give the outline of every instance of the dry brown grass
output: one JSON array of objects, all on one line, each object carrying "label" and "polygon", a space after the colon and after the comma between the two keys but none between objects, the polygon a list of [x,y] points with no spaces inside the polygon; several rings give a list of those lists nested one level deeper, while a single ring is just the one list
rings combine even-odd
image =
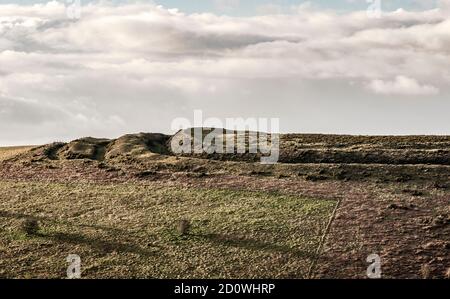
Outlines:
[{"label": "dry brown grass", "polygon": [[421,267],[420,271],[421,273],[421,277],[424,279],[430,279],[431,272],[431,268],[429,264],[423,264]]},{"label": "dry brown grass", "polygon": [[0,147],[0,161],[3,161],[13,157],[21,153],[24,153],[34,147],[32,146],[18,146],[16,147]]},{"label": "dry brown grass", "polygon": [[[368,252],[399,252],[383,261],[383,277],[416,278],[450,277],[449,260],[444,247],[424,247],[423,252],[416,250],[419,242],[436,244],[448,240],[449,186],[450,137],[368,137],[305,135],[286,135],[281,144],[286,164],[264,165],[257,163],[245,163],[247,156],[213,157],[209,159],[172,156],[167,151],[165,140],[167,136],[147,134],[132,134],[111,141],[86,138],[66,144],[44,146],[2,164],[0,173],[0,277],[64,277],[66,253],[79,253],[83,260],[83,277],[237,278],[296,278],[308,276],[304,271],[315,257],[315,250],[335,201],[304,201],[302,197],[311,198],[340,199],[340,205],[323,245],[322,259],[317,261],[317,277],[344,278],[365,276],[366,264],[361,264]],[[40,227],[20,230],[20,220],[36,216]],[[190,229],[177,227],[179,219],[189,219]],[[0,149],[6,157],[14,157],[16,148]],[[418,263],[403,262],[416,258]],[[416,164],[426,162],[431,165]]]}]

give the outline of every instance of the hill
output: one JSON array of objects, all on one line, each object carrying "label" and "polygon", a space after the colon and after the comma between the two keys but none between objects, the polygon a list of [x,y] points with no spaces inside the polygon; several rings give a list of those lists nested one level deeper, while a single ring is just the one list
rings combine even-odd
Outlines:
[{"label": "hill", "polygon": [[[125,278],[130,277],[181,278],[366,278],[367,256],[375,253],[381,257],[384,278],[441,278],[449,275],[450,221],[450,136],[357,136],[286,134],[280,136],[280,161],[276,164],[260,164],[261,153],[174,153],[171,145],[182,140],[187,131],[181,131],[172,136],[150,133],[129,134],[116,139],[83,138],[66,143],[58,143],[26,148],[2,148],[0,158],[0,277],[16,278],[25,277],[56,278],[65,276],[66,255],[77,253],[82,258],[83,278]],[[255,141],[244,132],[223,131],[222,140],[236,140],[242,134],[247,147]],[[177,234],[177,222],[188,220],[192,229],[186,234]],[[203,129],[202,140],[213,130]],[[31,232],[29,223],[36,223]]]}]

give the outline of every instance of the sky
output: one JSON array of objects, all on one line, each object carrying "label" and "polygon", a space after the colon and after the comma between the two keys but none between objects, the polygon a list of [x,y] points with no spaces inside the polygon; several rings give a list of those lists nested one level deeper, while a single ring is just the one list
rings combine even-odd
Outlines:
[{"label": "sky", "polygon": [[57,141],[66,141],[85,136],[114,138],[126,133],[145,132],[171,133],[171,122],[178,117],[193,118],[194,110],[201,109],[205,118],[279,118],[281,132],[388,135],[427,134],[450,134],[450,0],[395,1],[381,0],[380,14],[367,13],[368,8],[375,6],[365,0],[300,1],[290,0],[258,1],[254,0],[81,1],[79,17],[66,1],[0,1],[0,145],[39,144]]},{"label": "sky", "polygon": [[[129,3],[152,3],[163,6],[167,8],[177,8],[181,11],[188,13],[204,13],[206,12],[218,14],[223,14],[235,16],[249,16],[261,14],[268,9],[287,11],[290,7],[308,3],[312,4],[323,9],[330,9],[342,12],[350,11],[365,10],[368,6],[368,0],[317,0],[313,1],[301,0],[190,0],[156,0],[150,1],[140,0],[111,0],[107,2],[120,4]],[[402,8],[408,10],[423,10],[437,7],[439,0],[383,0],[382,5],[385,10],[390,11]],[[47,3],[49,0],[22,0],[18,1],[6,0],[0,0],[0,4],[32,4]],[[98,2],[94,0],[80,0],[84,4]],[[60,2],[70,2],[70,0]]]}]

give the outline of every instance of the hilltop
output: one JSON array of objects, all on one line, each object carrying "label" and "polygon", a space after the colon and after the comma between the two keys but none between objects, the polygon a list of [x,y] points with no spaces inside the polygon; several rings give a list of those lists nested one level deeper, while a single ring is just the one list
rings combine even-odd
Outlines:
[{"label": "hilltop", "polygon": [[[376,253],[382,260],[384,278],[441,278],[449,275],[450,221],[450,136],[354,136],[307,134],[281,134],[279,142],[279,164],[260,164],[261,153],[174,153],[171,145],[178,143],[185,131],[172,135],[153,133],[130,134],[114,139],[85,137],[66,143],[59,142],[35,147],[7,148],[0,149],[0,248],[0,277],[61,277],[65,275],[65,256],[75,252],[81,256],[85,278],[161,277],[173,278],[366,278],[367,256]],[[189,234],[181,236],[176,233],[176,222],[187,218],[193,226]],[[36,219],[37,231],[29,234],[22,226],[31,219]],[[240,132],[224,131],[224,139],[229,140]],[[202,139],[213,129],[209,128],[203,130]],[[245,138],[246,146],[255,141],[250,138]]]}]

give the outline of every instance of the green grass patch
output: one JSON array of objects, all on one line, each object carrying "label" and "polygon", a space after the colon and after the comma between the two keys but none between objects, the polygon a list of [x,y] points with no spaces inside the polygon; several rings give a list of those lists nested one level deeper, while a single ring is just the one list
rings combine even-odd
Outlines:
[{"label": "green grass patch", "polygon": [[[336,201],[301,198],[297,196],[262,192],[166,187],[156,183],[136,184],[126,183],[120,184],[0,182],[0,277],[64,277],[66,269],[65,257],[70,254],[79,254],[82,260],[82,275],[87,278],[131,277],[154,278],[301,278],[305,277],[335,205]],[[30,216],[38,219],[40,228],[38,236],[31,238],[22,238],[17,226],[23,219]],[[187,235],[180,236],[176,230],[177,220],[189,219],[191,227]]]}]

